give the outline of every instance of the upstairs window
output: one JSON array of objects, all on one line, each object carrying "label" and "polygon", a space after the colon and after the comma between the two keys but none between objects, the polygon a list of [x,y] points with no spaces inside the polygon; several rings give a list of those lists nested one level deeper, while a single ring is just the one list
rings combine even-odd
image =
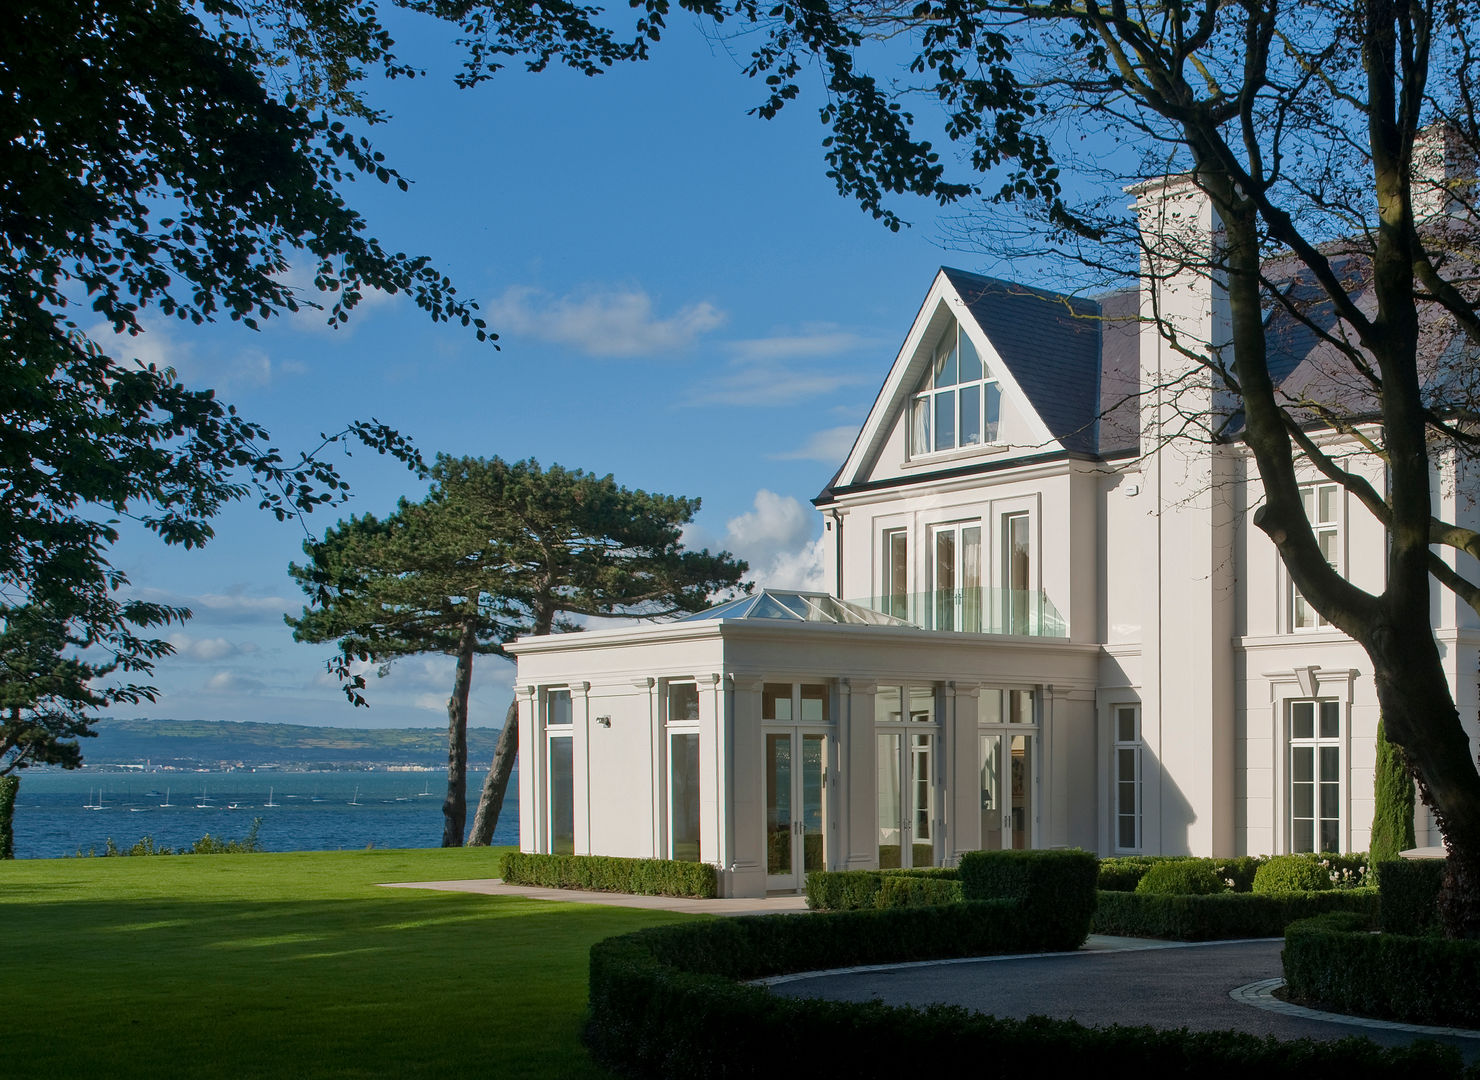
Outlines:
[{"label": "upstairs window", "polygon": [[[1314,484],[1300,487],[1300,494],[1305,511],[1322,554],[1333,570],[1340,572],[1341,529],[1340,520],[1341,499],[1338,486],[1334,484]],[[1330,626],[1328,622],[1302,595],[1291,583],[1291,621],[1293,630],[1314,630]]]},{"label": "upstairs window", "polygon": [[911,406],[910,453],[913,457],[995,442],[998,438],[1000,411],[1000,388],[968,337],[956,322],[936,347],[930,368],[917,388]]}]

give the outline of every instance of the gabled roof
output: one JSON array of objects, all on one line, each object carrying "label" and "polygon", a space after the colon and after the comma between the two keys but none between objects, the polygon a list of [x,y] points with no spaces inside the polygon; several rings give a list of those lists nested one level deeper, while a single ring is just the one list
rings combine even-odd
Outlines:
[{"label": "gabled roof", "polygon": [[1101,306],[1097,301],[1039,289],[952,268],[942,268],[983,334],[988,338],[1044,424],[1065,449],[1092,453],[1098,450],[1097,436],[1101,365]]}]

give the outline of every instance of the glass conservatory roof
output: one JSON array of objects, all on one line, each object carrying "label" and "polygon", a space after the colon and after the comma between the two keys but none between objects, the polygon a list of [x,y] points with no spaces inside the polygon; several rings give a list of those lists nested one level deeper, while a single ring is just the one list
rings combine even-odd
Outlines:
[{"label": "glass conservatory roof", "polygon": [[907,627],[914,624],[855,603],[840,600],[825,593],[785,591],[764,589],[757,593],[733,600],[685,617],[679,622],[693,622],[726,619],[743,620],[766,619],[821,623]]}]

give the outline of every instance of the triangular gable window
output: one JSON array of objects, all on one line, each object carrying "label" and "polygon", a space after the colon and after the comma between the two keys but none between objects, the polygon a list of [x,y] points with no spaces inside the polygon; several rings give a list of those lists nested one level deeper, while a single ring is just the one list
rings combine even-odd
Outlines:
[{"label": "triangular gable window", "polygon": [[955,321],[937,345],[930,367],[917,387],[911,405],[910,456],[914,457],[994,442],[998,439],[1001,396],[997,380],[983,362],[974,345]]}]

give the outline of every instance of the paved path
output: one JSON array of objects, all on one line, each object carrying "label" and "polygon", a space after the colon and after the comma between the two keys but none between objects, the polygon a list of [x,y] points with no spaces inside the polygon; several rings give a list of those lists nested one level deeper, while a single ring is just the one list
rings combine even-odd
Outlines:
[{"label": "paved path", "polygon": [[807,911],[805,898],[801,896],[782,896],[753,898],[702,899],[624,894],[507,885],[500,879],[471,879],[467,880],[384,883],[384,887],[469,892],[488,895],[515,896],[533,899],[664,910],[688,913],[728,916]]},{"label": "paved path", "polygon": [[892,1004],[952,1004],[1003,1017],[1022,1018],[1035,1014],[1074,1019],[1091,1026],[1126,1024],[1199,1030],[1238,1030],[1285,1039],[1301,1037],[1330,1040],[1359,1034],[1386,1045],[1405,1044],[1419,1038],[1434,1038],[1458,1047],[1467,1060],[1480,1060],[1480,1032],[1461,1033],[1354,1019],[1285,1005],[1269,993],[1281,977],[1281,939],[1187,945],[1095,937],[1084,950],[1074,953],[948,961],[806,974],[767,980],[777,994],[845,1001],[879,1000]]}]

